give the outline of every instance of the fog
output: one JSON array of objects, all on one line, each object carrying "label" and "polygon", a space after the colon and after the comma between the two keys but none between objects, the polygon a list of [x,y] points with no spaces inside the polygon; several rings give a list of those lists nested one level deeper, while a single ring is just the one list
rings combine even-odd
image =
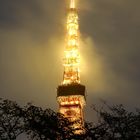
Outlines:
[{"label": "fog", "polygon": [[[63,68],[62,63],[64,47],[65,47],[65,26],[66,9],[64,1],[52,0],[19,0],[21,1],[15,0],[0,0],[0,97],[6,98],[14,100],[23,105],[30,102],[43,107],[51,108],[57,111],[56,92],[56,88],[62,82]],[[91,104],[100,104],[100,99],[103,99],[112,104],[118,104],[122,103],[130,109],[137,107],[140,107],[139,99],[140,97],[139,93],[140,89],[140,66],[139,62],[140,58],[139,54],[140,50],[139,35],[140,37],[140,12],[139,7],[140,1],[136,0],[99,0],[79,0],[79,7],[78,5],[80,20],[80,47],[79,47],[81,59],[81,83],[86,85],[87,104],[85,113],[86,115],[86,120],[90,120],[94,121],[94,117],[91,114]]]}]

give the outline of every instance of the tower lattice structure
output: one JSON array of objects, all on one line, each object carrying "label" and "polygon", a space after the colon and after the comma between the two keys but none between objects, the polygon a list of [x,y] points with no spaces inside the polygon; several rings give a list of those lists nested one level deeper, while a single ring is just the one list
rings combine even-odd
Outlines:
[{"label": "tower lattice structure", "polygon": [[67,33],[66,38],[66,45],[64,53],[64,62],[63,64],[64,68],[63,79],[62,84],[58,86],[57,91],[57,99],[59,106],[59,112],[61,113],[71,121],[77,121],[77,119],[80,123],[73,125],[74,127],[79,129],[84,127],[84,113],[83,109],[86,103],[85,96],[85,86],[81,84],[80,83],[80,72],[79,68],[80,64],[80,57],[78,48],[79,46],[79,23],[78,14],[76,6],[76,0],[69,0],[69,5],[67,17],[66,26]]}]

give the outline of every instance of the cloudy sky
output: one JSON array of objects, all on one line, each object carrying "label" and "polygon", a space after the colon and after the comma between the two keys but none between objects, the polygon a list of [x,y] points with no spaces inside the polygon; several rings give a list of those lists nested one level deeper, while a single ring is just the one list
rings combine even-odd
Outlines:
[{"label": "cloudy sky", "polygon": [[[56,92],[57,86],[61,83],[63,71],[62,61],[65,44],[66,24],[65,26],[66,9],[64,0],[0,0],[0,97],[11,99],[16,101],[24,105],[28,102],[32,102],[37,105],[44,107],[49,107],[57,111]],[[140,46],[140,0],[79,0],[78,10],[79,9],[81,39],[80,43],[81,65],[81,83],[86,85],[87,93],[86,91],[87,96],[86,119],[94,120],[93,116],[89,115],[90,107],[93,104],[98,104],[100,99],[105,100],[112,104],[122,104],[131,109],[135,107],[140,107]]]}]

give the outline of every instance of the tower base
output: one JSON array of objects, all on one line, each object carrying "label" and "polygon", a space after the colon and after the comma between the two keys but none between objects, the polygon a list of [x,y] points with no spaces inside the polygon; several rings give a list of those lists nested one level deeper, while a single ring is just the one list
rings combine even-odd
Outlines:
[{"label": "tower base", "polygon": [[74,124],[72,126],[73,129],[75,129],[75,134],[79,134],[84,132],[84,116],[83,109],[86,103],[85,100],[85,86],[84,86],[80,84],[71,84],[67,85],[62,85],[58,87],[57,92],[57,100],[59,104],[59,112],[62,114],[72,122],[74,122]]}]

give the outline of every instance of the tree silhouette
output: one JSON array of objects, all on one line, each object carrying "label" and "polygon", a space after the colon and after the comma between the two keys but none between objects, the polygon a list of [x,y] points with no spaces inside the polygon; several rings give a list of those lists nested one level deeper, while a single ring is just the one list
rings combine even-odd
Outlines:
[{"label": "tree silhouette", "polygon": [[99,121],[97,125],[95,127],[91,122],[87,129],[88,131],[87,136],[94,140],[98,139],[102,140],[139,140],[140,138],[140,111],[138,110],[137,109],[136,113],[126,111],[126,109],[122,106],[124,105],[119,105],[109,106],[109,105],[105,103],[104,106],[108,107],[105,109],[103,108],[99,110],[95,108],[94,109],[99,115]]},{"label": "tree silhouette", "polygon": [[64,115],[55,112],[50,109],[43,109],[39,107],[37,107],[29,103],[25,110],[25,115],[26,121],[25,129],[27,133],[30,137],[32,139],[36,138],[34,139],[47,140],[54,140],[58,139],[63,140],[70,139],[73,135],[74,134],[72,129],[71,126],[72,124],[67,119],[62,116]]},{"label": "tree silhouette", "polygon": [[0,140],[15,140],[21,133],[25,133],[27,134],[29,139],[32,140],[140,140],[140,111],[138,108],[135,113],[127,111],[123,106],[124,105],[119,105],[109,106],[108,104],[104,103],[104,108],[99,109],[99,108],[94,107],[93,110],[94,111],[98,114],[98,121],[96,124],[91,122],[85,122],[85,133],[81,134],[75,134],[75,130],[73,126],[73,123],[79,123],[77,122],[71,122],[67,119],[61,114],[53,111],[54,110],[48,109],[44,109],[40,107],[35,106],[31,104],[27,104],[25,107],[21,107],[15,102],[7,100],[0,99]]},{"label": "tree silhouette", "polygon": [[24,131],[24,118],[22,108],[15,102],[7,100],[0,99],[0,140],[13,140]]}]

